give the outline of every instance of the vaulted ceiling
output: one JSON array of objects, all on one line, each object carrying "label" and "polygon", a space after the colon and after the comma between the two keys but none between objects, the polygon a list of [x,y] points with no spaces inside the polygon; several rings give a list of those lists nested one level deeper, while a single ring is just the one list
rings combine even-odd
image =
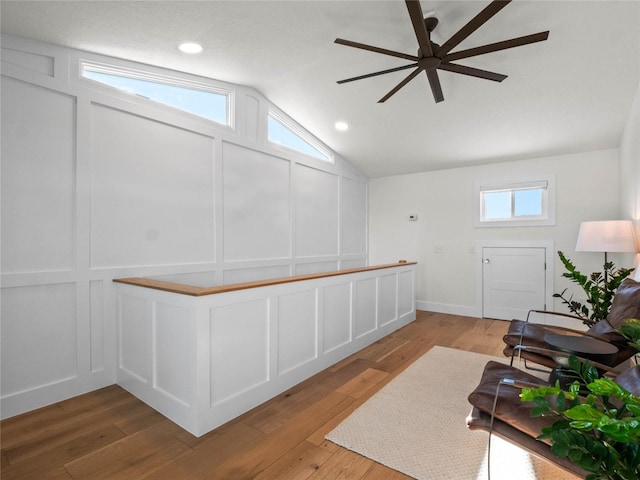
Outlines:
[{"label": "vaulted ceiling", "polygon": [[[439,71],[445,101],[435,104],[425,74],[421,74],[382,105],[376,102],[404,78],[409,69],[338,86],[337,80],[405,65],[405,60],[334,44],[337,37],[415,55],[418,45],[404,1],[331,0],[327,1],[9,1],[1,1],[1,31],[6,33],[178,70],[248,86],[258,90],[367,176],[374,177],[617,147],[640,81],[640,1],[515,0],[459,45],[456,51],[550,29],[549,40],[463,60],[457,63],[509,75],[500,83]],[[489,4],[489,0],[421,0],[423,13],[440,18],[432,39],[440,45]],[[178,52],[177,44],[188,39],[204,45],[204,52],[191,56]],[[333,124],[340,119],[349,123],[349,131],[337,132]]]}]

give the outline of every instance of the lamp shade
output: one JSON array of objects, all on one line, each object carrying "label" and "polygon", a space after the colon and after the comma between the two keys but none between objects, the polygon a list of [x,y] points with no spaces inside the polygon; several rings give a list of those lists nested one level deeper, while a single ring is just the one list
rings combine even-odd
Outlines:
[{"label": "lamp shade", "polygon": [[581,223],[575,251],[598,252],[637,252],[637,248],[633,226],[631,221],[590,221]]}]

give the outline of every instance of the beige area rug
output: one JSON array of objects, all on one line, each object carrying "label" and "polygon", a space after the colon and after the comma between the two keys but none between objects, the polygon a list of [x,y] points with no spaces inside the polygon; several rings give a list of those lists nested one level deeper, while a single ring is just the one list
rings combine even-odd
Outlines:
[{"label": "beige area rug", "polygon": [[[465,420],[471,409],[466,397],[476,386],[486,363],[490,360],[506,361],[507,359],[436,346],[420,358],[368,400],[326,436],[328,440],[419,480],[440,480],[444,479],[465,480],[487,479],[487,458],[488,436],[487,432],[467,430]],[[491,480],[515,479],[574,480],[578,478],[528,453],[496,436],[491,437]]]}]

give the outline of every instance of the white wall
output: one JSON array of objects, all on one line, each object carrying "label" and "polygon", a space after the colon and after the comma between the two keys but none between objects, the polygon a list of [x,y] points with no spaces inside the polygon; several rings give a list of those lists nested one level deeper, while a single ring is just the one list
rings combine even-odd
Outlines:
[{"label": "white wall", "polygon": [[[639,85],[620,144],[619,152],[620,160],[620,218],[634,220],[636,228],[636,236],[640,248],[640,87]],[[636,255],[633,260],[634,266],[638,266],[640,255]],[[636,278],[640,278],[640,272],[636,271]]]},{"label": "white wall", "polygon": [[[575,253],[574,249],[580,222],[586,220],[618,218],[618,150],[606,150],[504,163],[374,179],[370,180],[370,262],[375,263],[395,261],[401,258],[418,262],[416,283],[417,307],[481,317],[481,306],[477,300],[478,286],[477,272],[481,267],[475,252],[476,241],[551,241],[556,250],[562,250],[584,271],[595,271],[601,268],[602,258],[599,254]],[[556,225],[540,227],[512,227],[474,228],[474,181],[492,178],[500,180],[510,177],[531,177],[535,178],[536,174],[554,175],[556,186]],[[555,255],[553,293],[568,287],[572,292],[574,287],[561,276],[564,268]],[[418,214],[418,220],[411,223],[408,219],[409,214]],[[435,246],[442,247],[443,253],[434,253]],[[556,304],[555,309],[562,309],[561,304]],[[577,298],[580,292],[575,290]]]},{"label": "white wall", "polygon": [[335,165],[274,147],[266,141],[267,112],[274,105],[252,89],[171,72],[171,75],[233,89],[235,93],[234,125],[227,127],[96,84],[78,76],[80,59],[119,65],[166,74],[163,70],[3,35],[2,40],[2,225],[1,394],[3,416],[18,413],[115,382],[115,361],[113,277],[160,276],[218,284],[340,269],[367,265],[367,180],[336,155]]}]

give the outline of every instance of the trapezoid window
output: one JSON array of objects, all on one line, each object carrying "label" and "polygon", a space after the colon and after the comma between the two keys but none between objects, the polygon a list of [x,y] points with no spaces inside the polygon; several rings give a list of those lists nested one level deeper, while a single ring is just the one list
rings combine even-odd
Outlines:
[{"label": "trapezoid window", "polygon": [[128,93],[172,107],[227,126],[231,125],[230,116],[230,97],[233,92],[194,82],[111,66],[87,63],[82,62],[81,67],[81,76]]},{"label": "trapezoid window", "polygon": [[282,147],[302,153],[327,162],[333,162],[333,156],[327,152],[313,141],[309,136],[289,123],[284,117],[270,110],[268,117],[268,126],[267,124],[268,133],[267,137],[269,142]]}]

